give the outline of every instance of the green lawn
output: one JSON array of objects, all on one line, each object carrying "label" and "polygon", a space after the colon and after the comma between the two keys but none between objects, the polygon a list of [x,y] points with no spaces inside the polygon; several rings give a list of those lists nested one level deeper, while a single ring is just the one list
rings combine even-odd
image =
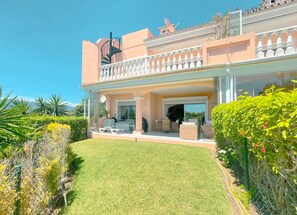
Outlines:
[{"label": "green lawn", "polygon": [[73,200],[65,212],[67,214],[205,214],[209,215],[214,214],[232,214],[230,205],[217,167],[215,162],[211,157],[211,153],[206,149],[186,146],[165,144],[112,140],[105,140],[91,139],[72,144],[73,150],[80,157],[81,161],[80,167],[75,178],[73,192],[71,196]]}]

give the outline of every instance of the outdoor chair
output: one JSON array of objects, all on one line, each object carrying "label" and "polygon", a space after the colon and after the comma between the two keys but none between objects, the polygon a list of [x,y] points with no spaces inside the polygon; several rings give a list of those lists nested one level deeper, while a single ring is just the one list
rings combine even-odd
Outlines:
[{"label": "outdoor chair", "polygon": [[115,124],[115,120],[113,119],[105,119],[105,121],[103,123],[103,127],[101,128],[99,128],[99,132],[102,133],[106,132],[110,132],[113,130],[111,129],[116,129]]},{"label": "outdoor chair", "polygon": [[166,118],[163,118],[162,121],[162,131],[165,132],[169,132],[170,130],[170,120]]},{"label": "outdoor chair", "polygon": [[213,131],[212,124],[205,124],[202,126],[201,127],[205,138],[213,138],[214,134],[213,136]]},{"label": "outdoor chair", "polygon": [[175,121],[177,122],[170,122],[171,124],[171,131],[172,131],[176,132],[179,131],[179,120]]}]

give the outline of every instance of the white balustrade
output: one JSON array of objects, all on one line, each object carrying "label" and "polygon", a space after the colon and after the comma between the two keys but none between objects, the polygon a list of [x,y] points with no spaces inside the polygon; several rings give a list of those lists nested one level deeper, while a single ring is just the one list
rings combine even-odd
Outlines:
[{"label": "white balustrade", "polygon": [[172,67],[172,70],[177,70],[176,61],[176,54],[177,53],[173,52],[173,60],[172,65],[173,63]]},{"label": "white balustrade", "polygon": [[151,73],[155,73],[155,58],[153,57],[151,58],[152,60]]},{"label": "white balustrade", "polygon": [[263,58],[268,57],[279,56],[287,54],[292,54],[296,53],[296,47],[294,47],[293,38],[293,31],[296,31],[297,27],[297,25],[289,27],[280,29],[272,30],[274,31],[265,32],[257,34],[258,41],[257,48],[257,52],[256,54],[258,58]]},{"label": "white balustrade", "polygon": [[179,70],[183,69],[182,62],[182,53],[180,50],[178,53],[179,57],[178,62],[178,68]]},{"label": "white balustrade", "polygon": [[157,61],[156,67],[156,71],[158,74],[161,70],[160,69],[160,56],[158,56],[156,57]]},{"label": "white balustrade", "polygon": [[166,71],[171,71],[171,67],[170,58],[171,54],[169,53],[167,53],[167,59],[166,66],[167,64]]},{"label": "white balustrade", "polygon": [[100,77],[99,81],[104,81],[122,79],[140,76],[151,75],[149,74],[168,72],[175,71],[197,67],[202,66],[202,59],[200,55],[200,50],[201,46],[196,46],[198,47],[194,47],[178,50],[168,52],[136,59],[129,60],[101,66],[99,71]]},{"label": "white balustrade", "polygon": [[165,62],[165,56],[163,53],[162,58],[162,65],[161,72],[165,72],[166,71]]},{"label": "white balustrade", "polygon": [[184,69],[185,69],[189,68],[188,59],[188,50],[185,50],[184,53],[185,54],[184,59]]}]

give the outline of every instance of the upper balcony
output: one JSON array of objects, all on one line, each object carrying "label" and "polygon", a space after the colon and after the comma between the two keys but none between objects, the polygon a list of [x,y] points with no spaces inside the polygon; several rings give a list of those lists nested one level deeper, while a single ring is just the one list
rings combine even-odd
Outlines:
[{"label": "upper balcony", "polygon": [[253,33],[227,38],[221,40],[206,42],[201,45],[157,54],[123,61],[101,66],[99,68],[98,81],[101,82],[126,79],[165,73],[169,74],[178,71],[189,70],[209,65],[229,63],[260,58],[266,58],[296,53],[297,25],[293,26],[255,34]]},{"label": "upper balcony", "polygon": [[201,56],[201,46],[192,47],[168,52],[160,54],[152,55],[146,57],[138,58],[131,60],[119,62],[102,66],[99,69],[99,81],[105,81],[119,79],[129,78],[139,76],[152,75],[156,73],[174,72],[175,71],[185,69],[201,67],[203,64],[203,60]]}]

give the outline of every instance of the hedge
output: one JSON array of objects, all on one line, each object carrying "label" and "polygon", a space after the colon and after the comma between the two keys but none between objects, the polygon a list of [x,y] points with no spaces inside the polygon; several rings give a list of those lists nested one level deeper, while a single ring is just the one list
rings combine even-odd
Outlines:
[{"label": "hedge", "polygon": [[285,92],[281,89],[276,90],[273,86],[271,89],[266,90],[265,95],[258,96],[253,98],[247,95],[241,97],[238,101],[220,105],[213,109],[213,124],[218,150],[225,153],[226,164],[232,168],[240,179],[245,178],[242,174],[244,169],[243,158],[243,139],[247,137],[248,143],[249,158],[250,182],[252,187],[251,194],[260,193],[265,202],[273,207],[273,211],[279,214],[296,214],[297,186],[297,90]]},{"label": "hedge", "polygon": [[32,116],[28,118],[34,126],[38,127],[42,127],[46,126],[51,123],[57,123],[69,125],[71,129],[70,140],[72,142],[82,140],[87,138],[87,128],[88,124],[87,119],[86,119],[82,117],[78,117],[58,116]]}]

